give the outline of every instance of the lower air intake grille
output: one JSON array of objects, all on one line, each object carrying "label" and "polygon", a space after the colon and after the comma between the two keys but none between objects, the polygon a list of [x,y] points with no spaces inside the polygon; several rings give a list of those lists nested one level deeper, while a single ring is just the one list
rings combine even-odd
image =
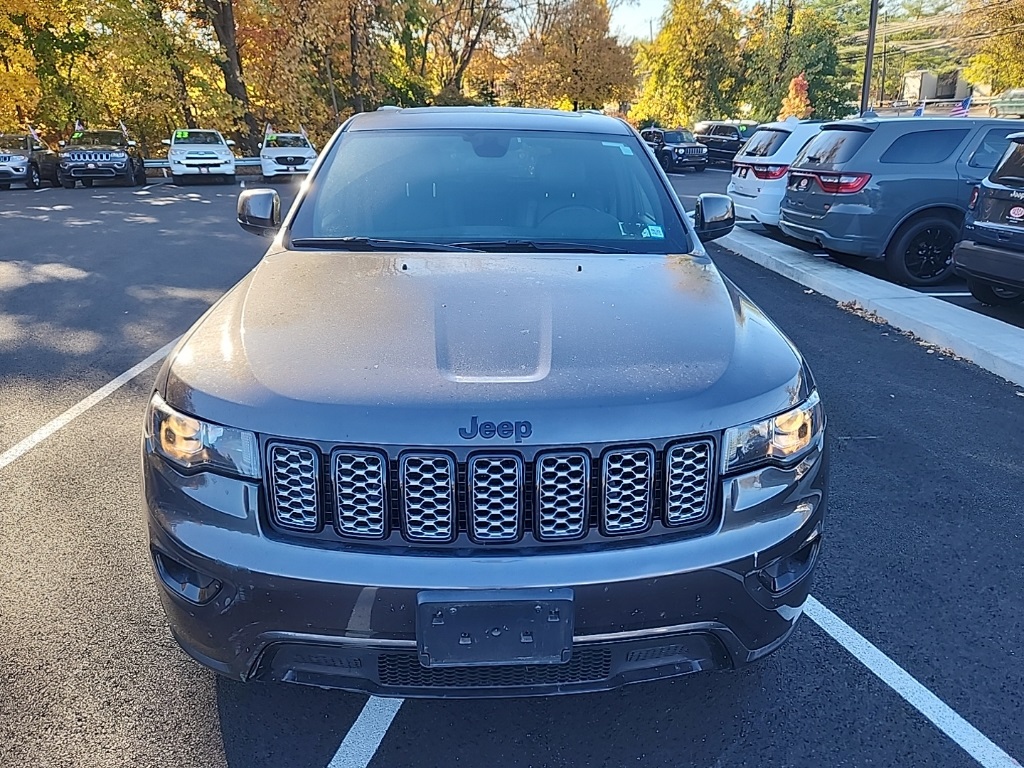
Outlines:
[{"label": "lower air intake grille", "polygon": [[272,445],[269,454],[269,466],[271,478],[271,513],[275,522],[283,527],[307,531],[319,529],[318,458],[314,449],[298,446]]},{"label": "lower air intake grille", "polygon": [[481,667],[461,667],[427,668],[422,666],[414,652],[382,654],[378,657],[378,673],[381,684],[386,686],[430,688],[499,688],[519,686],[552,685],[600,681],[610,677],[611,653],[608,649],[587,649],[574,651],[571,661],[565,664],[545,665],[504,665]]}]

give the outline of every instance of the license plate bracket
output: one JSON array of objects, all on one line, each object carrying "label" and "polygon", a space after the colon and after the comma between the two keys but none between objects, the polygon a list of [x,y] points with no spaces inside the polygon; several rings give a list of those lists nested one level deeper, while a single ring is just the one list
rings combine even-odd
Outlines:
[{"label": "license plate bracket", "polygon": [[426,667],[560,664],[571,660],[574,623],[573,590],[566,588],[547,588],[516,590],[448,590],[419,592],[417,599],[416,630],[420,663]]}]

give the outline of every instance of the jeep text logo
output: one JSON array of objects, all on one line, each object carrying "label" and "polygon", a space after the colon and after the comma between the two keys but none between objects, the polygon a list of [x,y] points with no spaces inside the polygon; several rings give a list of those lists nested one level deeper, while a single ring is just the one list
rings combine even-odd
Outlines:
[{"label": "jeep text logo", "polygon": [[528,421],[518,421],[514,422],[504,421],[496,424],[488,421],[478,422],[478,416],[472,416],[468,429],[464,427],[459,429],[459,435],[464,439],[472,439],[478,436],[485,439],[497,437],[505,439],[514,438],[516,443],[520,443],[523,439],[528,438],[532,435],[532,424]]},{"label": "jeep text logo", "polygon": [[1010,193],[1011,199],[1019,199],[1024,200],[1024,192],[1014,191]]}]

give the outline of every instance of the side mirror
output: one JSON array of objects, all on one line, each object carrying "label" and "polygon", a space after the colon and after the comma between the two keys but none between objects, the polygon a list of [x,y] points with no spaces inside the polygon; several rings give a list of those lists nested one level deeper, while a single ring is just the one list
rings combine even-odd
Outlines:
[{"label": "side mirror", "polygon": [[698,195],[694,215],[694,226],[699,239],[704,243],[718,239],[730,233],[735,225],[735,214],[733,201],[728,196],[711,193]]},{"label": "side mirror", "polygon": [[66,145],[66,141],[64,140],[60,140],[59,139],[58,144],[61,147],[65,147]]},{"label": "side mirror", "polygon": [[233,140],[230,140],[230,139],[226,141],[226,145],[230,147],[232,147],[236,146],[236,142]]},{"label": "side mirror", "polygon": [[126,144],[130,147],[135,147],[137,146],[137,142],[133,140],[129,140]]},{"label": "side mirror", "polygon": [[237,204],[237,220],[239,224],[245,231],[266,237],[272,236],[279,230],[281,221],[280,208],[280,198],[277,191],[264,189],[244,190],[239,196]]},{"label": "side mirror", "polygon": [[170,139],[163,139],[162,138],[161,143],[166,146],[171,146],[171,142],[172,143]]}]

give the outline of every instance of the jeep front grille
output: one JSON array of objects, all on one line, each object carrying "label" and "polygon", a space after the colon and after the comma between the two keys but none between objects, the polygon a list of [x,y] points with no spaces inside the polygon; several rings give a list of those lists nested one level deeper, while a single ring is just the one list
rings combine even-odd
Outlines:
[{"label": "jeep front grille", "polygon": [[709,440],[674,446],[668,451],[666,459],[666,469],[667,489],[665,507],[666,523],[670,525],[681,525],[703,521],[711,512],[710,501],[711,497],[713,464],[712,460],[713,448]]},{"label": "jeep front grille", "polygon": [[107,152],[76,151],[78,152],[70,152],[66,154],[66,158],[73,162],[108,162],[111,158],[111,154]]},{"label": "jeep front grille", "polygon": [[271,446],[269,454],[269,469],[272,489],[271,502],[271,513],[275,522],[283,527],[307,531],[317,530],[319,526],[318,453],[309,447],[276,444]]},{"label": "jeep front grille", "polygon": [[568,539],[577,538],[585,533],[588,515],[588,502],[590,481],[589,470],[589,458],[583,453],[543,454],[537,461],[536,480],[536,511],[538,536],[543,540]]},{"label": "jeep front grille", "polygon": [[429,541],[442,542],[452,539],[455,531],[455,515],[454,462],[449,456],[441,454],[410,454],[402,458],[401,480],[404,530],[408,538],[414,541]]},{"label": "jeep front grille", "polygon": [[358,537],[380,538],[386,535],[388,505],[387,492],[386,459],[379,454],[368,452],[336,452],[333,456],[332,468],[334,491],[335,526],[340,534]]},{"label": "jeep front grille", "polygon": [[271,442],[267,452],[268,512],[272,523],[283,529],[346,539],[372,539],[428,545],[446,544],[460,540],[483,545],[509,544],[525,539],[552,544],[599,536],[616,537],[702,528],[713,518],[715,490],[715,444],[709,438],[670,443],[666,448],[618,447],[604,450],[599,460],[588,450],[562,450],[478,452],[461,461],[445,452],[409,450],[389,457],[384,451],[339,447],[323,458],[317,447]]},{"label": "jeep front grille", "polygon": [[608,452],[603,459],[604,489],[604,516],[603,525],[605,533],[612,535],[635,533],[646,529],[651,520],[654,472],[654,457],[650,449],[633,449]]},{"label": "jeep front grille", "polygon": [[522,506],[521,495],[523,488],[521,460],[515,456],[487,456],[472,458],[469,471],[471,531],[474,539],[485,542],[515,541],[519,536]]}]

